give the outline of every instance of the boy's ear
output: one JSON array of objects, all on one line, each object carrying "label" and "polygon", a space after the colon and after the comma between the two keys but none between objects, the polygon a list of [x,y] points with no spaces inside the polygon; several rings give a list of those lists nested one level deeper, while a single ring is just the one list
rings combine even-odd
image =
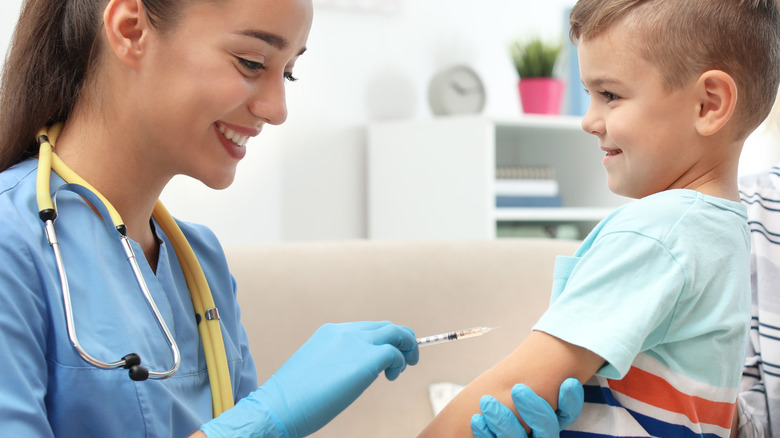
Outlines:
[{"label": "boy's ear", "polygon": [[132,68],[137,67],[150,31],[150,24],[147,18],[145,10],[141,0],[110,0],[104,10],[103,19],[108,45],[117,58],[124,64]]},{"label": "boy's ear", "polygon": [[736,83],[730,75],[720,70],[710,70],[703,73],[699,78],[697,82],[698,104],[698,116],[696,120],[696,129],[701,135],[708,136],[717,132],[729,121],[735,111],[738,95]]}]

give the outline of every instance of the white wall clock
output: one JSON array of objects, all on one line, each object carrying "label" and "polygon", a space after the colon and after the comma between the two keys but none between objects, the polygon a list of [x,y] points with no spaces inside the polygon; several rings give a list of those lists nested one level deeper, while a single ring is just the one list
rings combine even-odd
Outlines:
[{"label": "white wall clock", "polygon": [[470,67],[459,65],[444,70],[435,75],[432,79],[429,86],[429,100],[433,113],[437,115],[466,114],[473,114],[480,113],[485,106],[486,96],[484,85],[478,74]]}]

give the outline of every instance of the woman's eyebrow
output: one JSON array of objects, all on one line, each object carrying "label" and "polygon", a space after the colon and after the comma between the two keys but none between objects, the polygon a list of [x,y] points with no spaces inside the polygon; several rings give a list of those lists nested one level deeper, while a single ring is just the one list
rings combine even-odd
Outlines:
[{"label": "woman's eyebrow", "polygon": [[238,34],[242,35],[256,38],[263,41],[280,50],[284,50],[289,45],[286,39],[277,35],[257,30],[250,30],[243,30],[238,32]]},{"label": "woman's eyebrow", "polygon": [[[289,44],[287,40],[280,36],[270,33],[262,31],[249,29],[247,30],[239,31],[237,34],[251,37],[256,38],[269,44],[279,50],[283,50],[287,48]],[[298,54],[299,55],[303,54],[306,50],[305,46]]]}]

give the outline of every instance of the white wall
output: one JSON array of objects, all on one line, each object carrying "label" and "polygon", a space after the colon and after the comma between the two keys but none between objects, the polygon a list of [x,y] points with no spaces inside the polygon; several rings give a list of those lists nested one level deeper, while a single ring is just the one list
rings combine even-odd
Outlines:
[{"label": "white wall", "polygon": [[[359,11],[325,5],[325,0],[315,0],[315,19],[306,54],[298,61],[295,73],[301,80],[288,87],[289,119],[284,126],[266,128],[261,136],[249,143],[249,154],[239,166],[236,182],[227,190],[215,192],[188,178],[176,178],[163,194],[163,200],[176,217],[208,224],[226,244],[268,241],[355,239],[365,237],[365,124],[372,120],[394,117],[432,118],[427,102],[427,83],[437,70],[456,63],[467,63],[479,72],[486,84],[488,95],[485,116],[515,117],[520,113],[515,74],[505,48],[513,38],[535,33],[548,37],[564,36],[564,9],[572,5],[575,0],[373,0],[377,4],[392,4],[394,11],[387,13]],[[741,170],[745,172],[757,170],[780,159],[775,140],[750,141]],[[0,47],[6,47],[22,0],[4,0],[0,22]],[[329,1],[342,4],[372,4],[371,0]]]}]

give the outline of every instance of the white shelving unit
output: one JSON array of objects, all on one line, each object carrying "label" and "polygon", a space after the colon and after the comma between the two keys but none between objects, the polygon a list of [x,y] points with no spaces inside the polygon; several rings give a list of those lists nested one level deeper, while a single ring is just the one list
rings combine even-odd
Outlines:
[{"label": "white shelving unit", "polygon": [[[514,120],[497,120],[478,117],[446,117],[425,121],[381,122],[369,125],[367,162],[368,196],[368,237],[374,239],[470,239],[495,238],[497,223],[502,222],[545,224],[573,223],[585,232],[615,208],[628,200],[611,193],[606,186],[606,175],[601,163],[603,154],[595,138],[581,130],[579,118],[564,117],[525,116]],[[563,203],[562,208],[496,208],[494,190],[495,170],[498,165],[545,165],[554,167]]]}]

